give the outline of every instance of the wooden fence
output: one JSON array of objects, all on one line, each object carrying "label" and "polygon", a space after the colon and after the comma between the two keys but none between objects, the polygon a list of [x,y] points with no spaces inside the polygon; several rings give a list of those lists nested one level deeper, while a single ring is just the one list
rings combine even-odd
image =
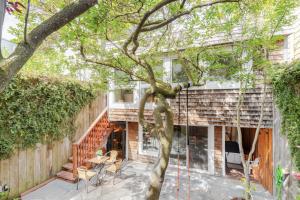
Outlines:
[{"label": "wooden fence", "polygon": [[106,95],[99,94],[97,98],[92,102],[81,110],[76,117],[75,122],[75,126],[76,130],[72,141],[68,138],[64,138],[63,140],[54,142],[51,144],[37,144],[35,148],[16,151],[14,155],[9,159],[0,161],[0,184],[8,184],[11,189],[10,196],[13,197],[43,182],[52,177],[61,170],[62,165],[65,164],[72,153],[72,143],[78,140],[86,131],[93,122],[106,106]]}]

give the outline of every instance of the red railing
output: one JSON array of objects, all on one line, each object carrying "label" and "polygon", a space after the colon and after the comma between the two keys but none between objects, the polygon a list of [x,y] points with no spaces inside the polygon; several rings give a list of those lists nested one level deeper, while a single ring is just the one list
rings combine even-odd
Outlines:
[{"label": "red railing", "polygon": [[112,129],[108,120],[108,116],[107,109],[106,107],[103,112],[97,118],[90,127],[80,139],[75,143],[74,142],[72,147],[73,155],[73,171],[74,177],[77,173],[77,168],[81,166],[86,164],[87,160],[88,160],[94,157],[97,150],[104,145],[104,143],[112,131]]}]

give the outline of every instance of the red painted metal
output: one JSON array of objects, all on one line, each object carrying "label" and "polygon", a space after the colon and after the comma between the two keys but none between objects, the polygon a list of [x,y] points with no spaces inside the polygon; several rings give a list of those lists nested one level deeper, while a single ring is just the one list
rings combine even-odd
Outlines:
[{"label": "red painted metal", "polygon": [[112,131],[111,125],[110,124],[108,120],[108,116],[107,109],[105,109],[93,123],[83,136],[75,143],[73,143],[73,175],[76,176],[77,172],[77,168],[86,164],[88,160],[94,157],[96,152],[99,148],[103,147],[105,141]]}]

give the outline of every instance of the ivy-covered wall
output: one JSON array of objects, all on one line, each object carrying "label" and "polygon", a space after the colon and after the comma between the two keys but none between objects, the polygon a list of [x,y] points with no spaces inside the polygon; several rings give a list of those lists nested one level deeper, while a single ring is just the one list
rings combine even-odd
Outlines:
[{"label": "ivy-covered wall", "polygon": [[51,79],[44,77],[28,77],[20,76],[15,78],[0,96],[0,159],[5,159],[9,157],[16,148],[26,148],[35,146],[35,144],[41,142],[43,143],[61,139],[72,134],[74,129],[73,123],[73,119],[78,111],[92,100],[95,96],[90,85],[72,81],[64,81],[57,79]]},{"label": "ivy-covered wall", "polygon": [[281,125],[282,129],[282,133],[286,134],[288,139],[290,148],[291,148],[291,152],[298,170],[300,170],[300,61],[298,61],[293,63],[285,69],[281,71],[277,71],[273,77],[273,84],[274,92],[276,103],[280,111],[282,119],[282,123]]}]

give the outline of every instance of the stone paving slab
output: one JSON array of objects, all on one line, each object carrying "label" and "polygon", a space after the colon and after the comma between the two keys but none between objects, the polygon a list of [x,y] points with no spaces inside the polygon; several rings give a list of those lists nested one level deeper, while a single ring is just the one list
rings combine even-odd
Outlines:
[{"label": "stone paving slab", "polygon": [[[85,186],[83,181],[80,182],[78,192],[76,189],[76,184],[73,184],[57,179],[38,189],[26,195],[21,199],[26,200],[139,200],[143,199],[148,184],[150,171],[154,165],[136,162],[130,162],[120,177],[116,178],[114,185],[111,177],[106,177],[102,185],[97,187],[91,186],[89,188],[89,193],[86,193]],[[197,172],[191,172],[190,191],[190,200],[229,200],[234,197],[243,195],[243,187],[241,181],[224,177],[219,177]],[[176,199],[176,189],[177,169],[173,167],[169,167],[167,171],[166,176],[160,198],[160,200],[172,200]],[[181,170],[179,199],[187,199],[188,183],[188,178],[186,170]],[[261,185],[255,184],[256,190],[253,194],[254,196],[254,200],[272,200],[272,197]]]}]

